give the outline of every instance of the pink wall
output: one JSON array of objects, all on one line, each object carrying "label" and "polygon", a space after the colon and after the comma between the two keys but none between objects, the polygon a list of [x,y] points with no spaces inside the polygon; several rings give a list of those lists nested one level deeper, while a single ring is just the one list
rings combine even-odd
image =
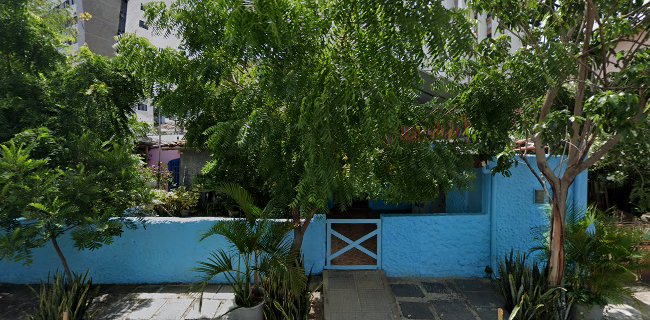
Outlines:
[{"label": "pink wall", "polygon": [[[181,154],[179,150],[167,150],[163,149],[160,153],[160,162],[162,162],[164,168],[167,168],[167,163],[171,160],[179,158]],[[158,153],[158,148],[151,148],[148,153],[148,163],[147,163],[149,167],[154,166],[159,162],[158,157],[159,151]]]}]

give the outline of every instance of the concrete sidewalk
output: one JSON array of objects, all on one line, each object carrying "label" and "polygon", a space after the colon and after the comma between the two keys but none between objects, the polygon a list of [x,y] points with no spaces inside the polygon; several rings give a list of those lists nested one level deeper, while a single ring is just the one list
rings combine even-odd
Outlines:
[{"label": "concrete sidewalk", "polygon": [[399,319],[399,315],[394,297],[390,290],[386,279],[382,271],[343,271],[325,270],[323,276],[324,304],[324,319],[329,320],[359,320],[363,319],[372,320],[392,320]]},{"label": "concrete sidewalk", "polygon": [[471,320],[492,320],[497,319],[497,308],[503,304],[502,298],[493,287],[489,280],[481,279],[425,279],[409,278],[401,279],[391,278],[389,282],[398,303],[402,319]]},{"label": "concrete sidewalk", "polygon": [[[199,293],[188,293],[188,285],[145,285],[139,286],[119,285],[101,285],[99,295],[95,299],[91,308],[94,319],[116,319],[131,320],[168,319],[172,320],[185,319],[213,319],[221,317],[232,307],[234,300],[234,295],[231,288],[227,286],[215,285],[208,286],[203,296],[203,305],[199,312]],[[0,319],[27,319],[29,314],[36,306],[38,302],[33,292],[26,286],[19,286],[1,285],[0,290]]]},{"label": "concrete sidewalk", "polygon": [[[403,279],[389,279],[390,286],[396,298],[402,319],[465,320],[491,320],[498,319],[497,308],[503,305],[503,299],[489,279],[435,279],[405,278]],[[604,320],[650,320],[650,287],[639,283],[630,288],[634,295],[621,304],[610,304],[605,307]]]}]

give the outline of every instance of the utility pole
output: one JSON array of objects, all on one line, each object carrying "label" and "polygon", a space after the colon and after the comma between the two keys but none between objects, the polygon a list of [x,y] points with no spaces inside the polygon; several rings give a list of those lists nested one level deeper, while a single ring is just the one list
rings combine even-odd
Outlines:
[{"label": "utility pole", "polygon": [[161,140],[162,132],[162,119],[161,110],[160,108],[156,108],[158,112],[158,158],[157,179],[157,188],[161,190],[161,173],[162,167],[161,156],[162,144]]}]

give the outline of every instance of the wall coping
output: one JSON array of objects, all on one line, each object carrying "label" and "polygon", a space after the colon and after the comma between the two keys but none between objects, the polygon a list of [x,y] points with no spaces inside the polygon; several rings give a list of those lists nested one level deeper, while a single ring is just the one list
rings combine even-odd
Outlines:
[{"label": "wall coping", "polygon": [[[175,223],[185,223],[208,222],[232,221],[242,218],[222,217],[168,217],[150,216],[142,217],[142,220],[147,224]],[[319,219],[324,218],[324,214],[315,214],[313,218],[312,217],[312,222],[316,221]],[[280,222],[291,222],[291,219],[279,219],[268,219],[269,221]],[[136,220],[141,219],[136,217],[126,217],[132,220]],[[301,219],[302,222],[306,219]]]},{"label": "wall coping", "polygon": [[382,213],[381,212],[380,217],[407,217],[438,216],[484,216],[488,214],[485,212],[477,212],[475,213]]}]

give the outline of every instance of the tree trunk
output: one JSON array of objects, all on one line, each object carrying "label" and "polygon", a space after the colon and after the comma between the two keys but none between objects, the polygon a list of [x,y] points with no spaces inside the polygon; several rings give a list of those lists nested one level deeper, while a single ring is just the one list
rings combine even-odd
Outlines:
[{"label": "tree trunk", "polygon": [[70,284],[73,279],[71,271],[68,265],[67,261],[62,252],[58,244],[57,240],[55,236],[51,237],[51,241],[64,268],[65,273],[66,277],[66,284]]},{"label": "tree trunk", "polygon": [[294,228],[293,232],[294,238],[293,236],[292,248],[292,252],[295,253],[300,253],[304,237],[304,231],[302,227],[303,226],[299,226],[295,228]]},{"label": "tree trunk", "polygon": [[311,210],[309,214],[304,218],[304,222],[301,221],[300,209],[295,209],[293,212],[293,220],[294,224],[293,235],[294,235],[292,245],[291,252],[297,256],[300,256],[302,244],[304,239],[304,235],[313,217],[315,210]]},{"label": "tree trunk", "polygon": [[557,192],[553,192],[550,237],[550,255],[548,263],[549,270],[548,279],[549,285],[554,286],[560,286],[564,276],[565,260],[564,236],[566,224],[566,202],[568,190],[562,185]]}]

